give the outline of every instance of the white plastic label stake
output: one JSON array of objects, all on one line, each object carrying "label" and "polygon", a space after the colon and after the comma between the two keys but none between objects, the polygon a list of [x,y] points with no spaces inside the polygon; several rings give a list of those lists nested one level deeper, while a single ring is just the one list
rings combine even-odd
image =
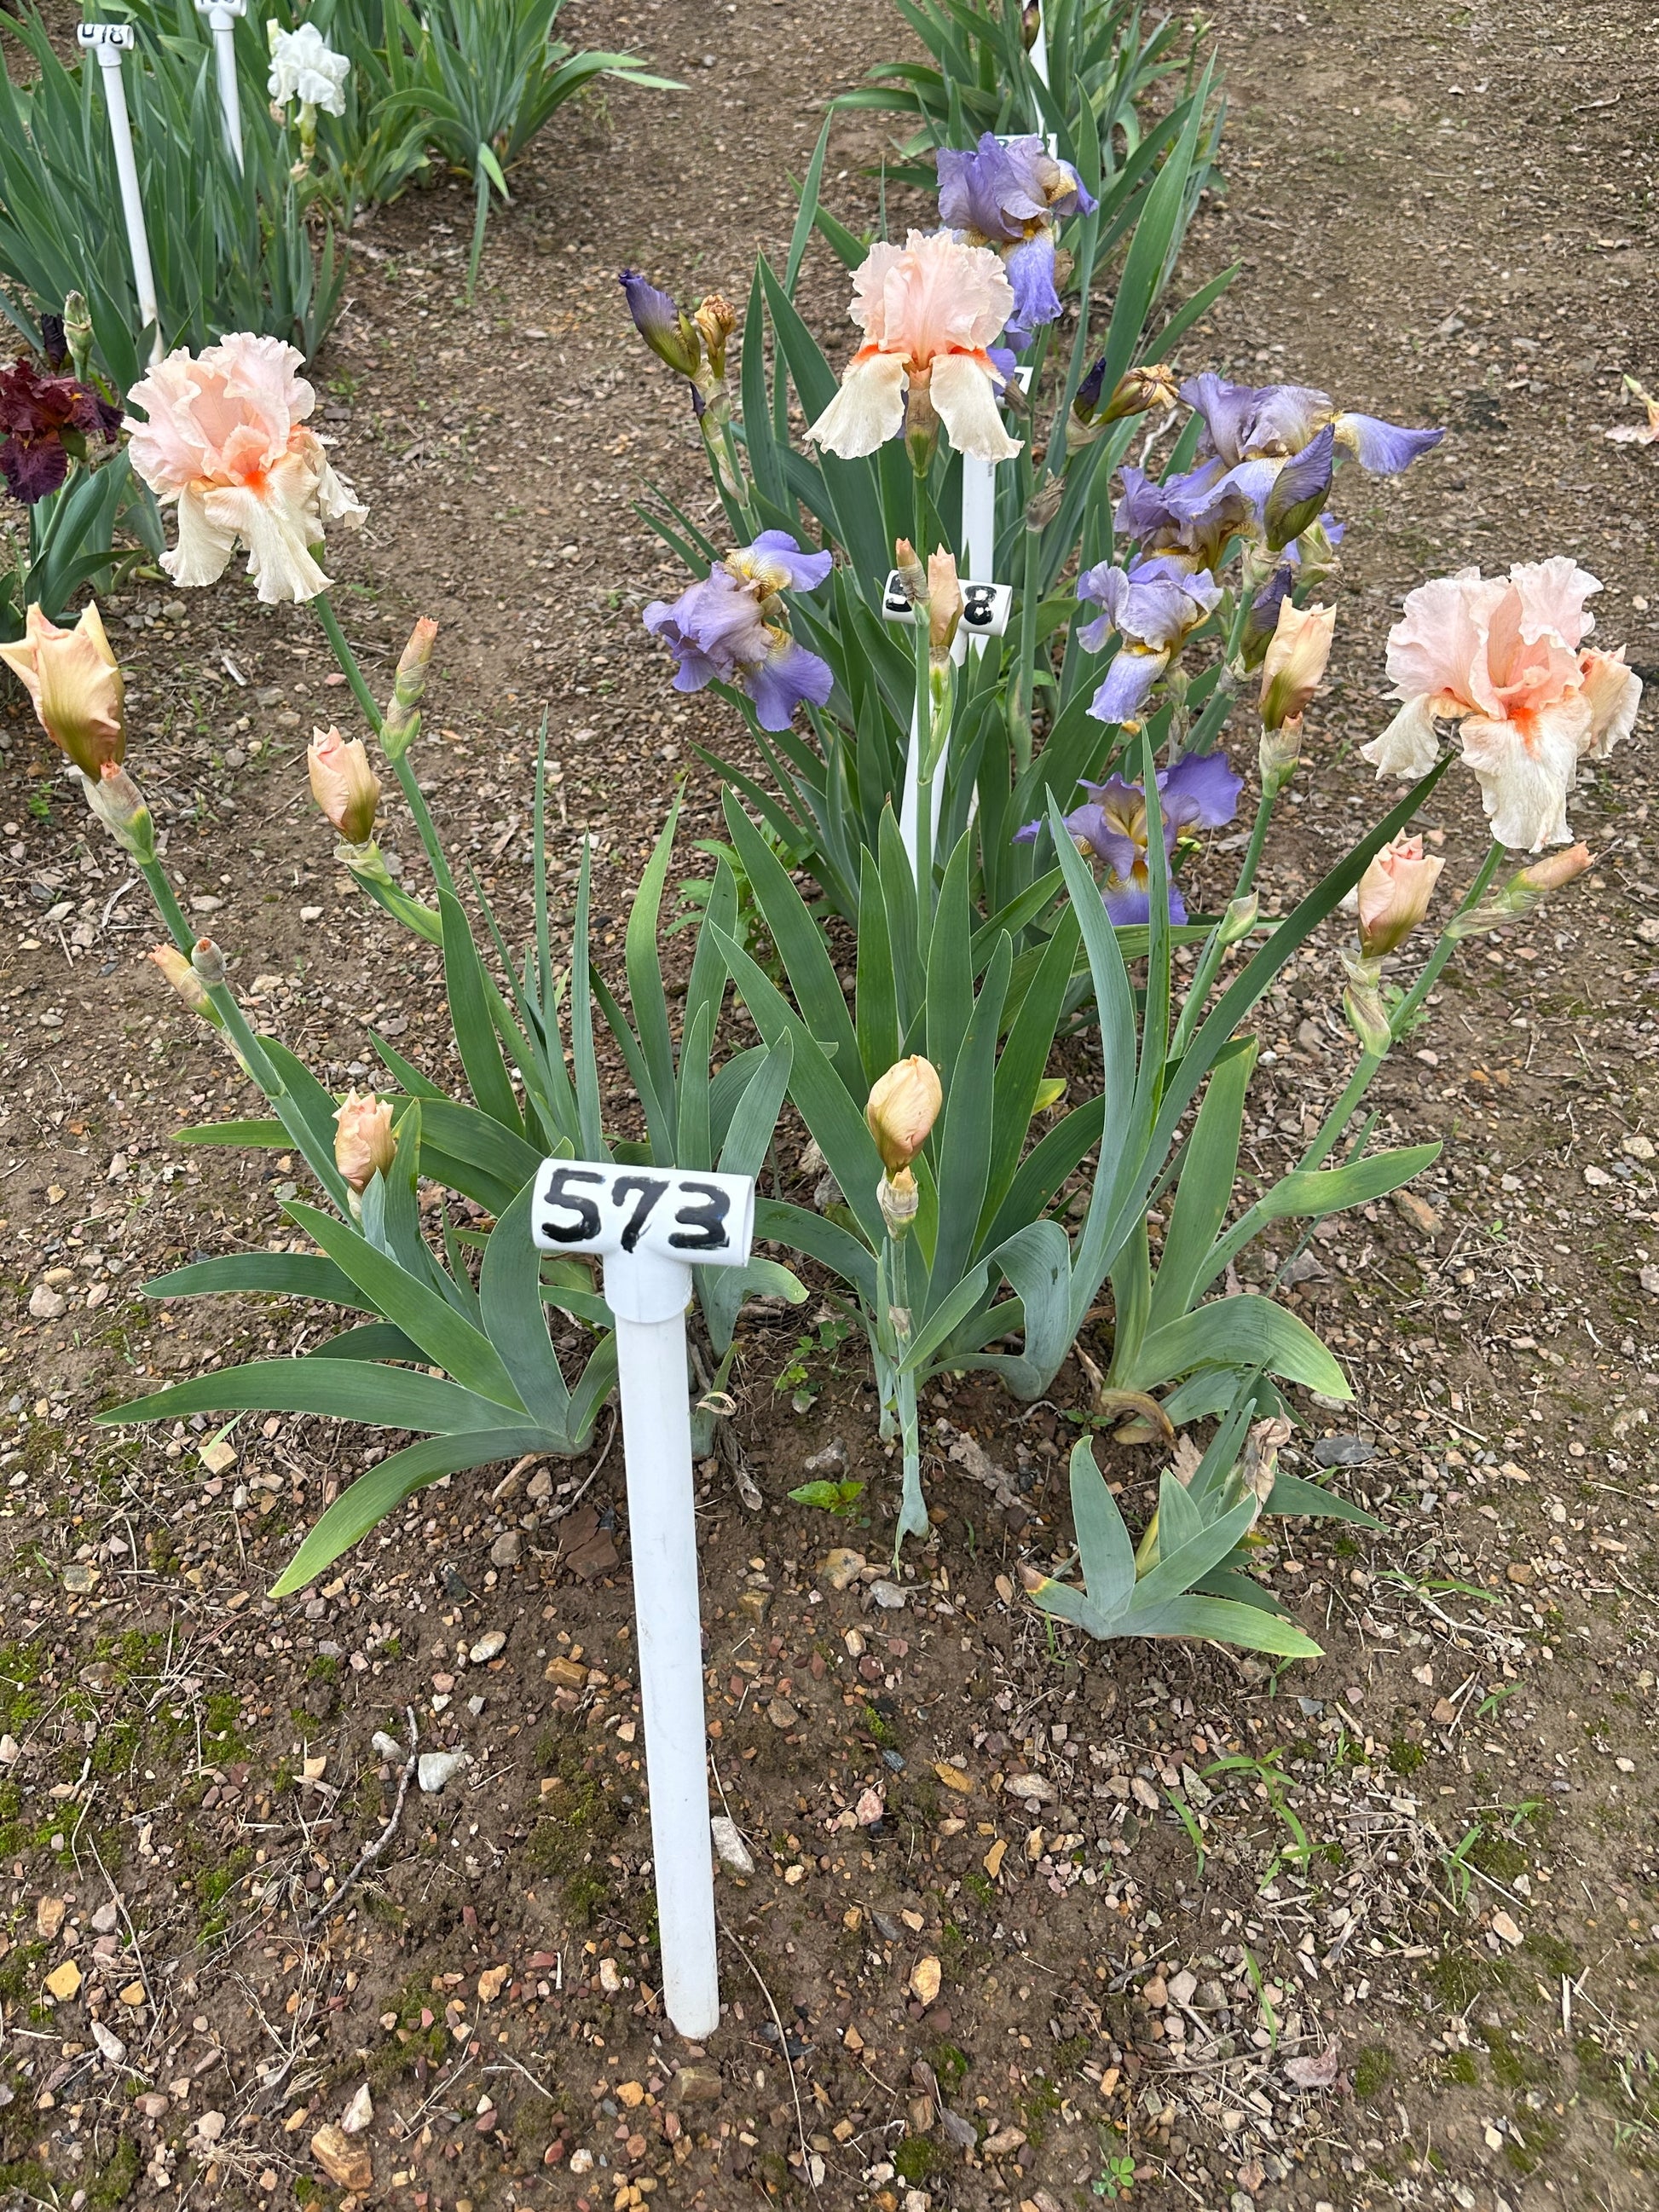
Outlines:
[{"label": "white plastic label stake", "polygon": [[163,352],[157,302],[122,73],[122,56],[136,44],[132,26],[123,23],[82,23],[76,27],[79,45],[95,52],[100,68],[141,319],[155,326],[151,360],[160,361]]},{"label": "white plastic label stake", "polygon": [[194,0],[198,13],[207,17],[215,47],[216,75],[228,148],[240,172],[245,169],[239,87],[234,46],[234,21],[246,13],[247,0]]},{"label": "white plastic label stake", "polygon": [[679,2033],[698,2041],[716,2030],[720,2014],[684,1315],[692,1290],[691,1265],[742,1266],[749,1260],[753,1232],[754,1182],[748,1177],[550,1159],[537,1176],[532,1213],[533,1242],[543,1250],[602,1256],[605,1295],[615,1319],[654,1870],[665,2010]]},{"label": "white plastic label stake", "polygon": [[[1012,586],[986,581],[962,582],[963,611],[952,649],[952,659],[959,664],[965,658],[969,642],[1005,634],[1012,601]],[[901,836],[914,872],[918,860],[918,818],[921,744],[919,702],[914,702],[900,811]],[[889,622],[914,623],[916,611],[903,590],[897,569],[889,573],[884,590],[882,613]],[[936,849],[942,807],[948,744],[935,773],[931,798],[931,838]],[[968,504],[966,470],[982,467],[989,477],[991,467],[964,458],[964,522]]]}]

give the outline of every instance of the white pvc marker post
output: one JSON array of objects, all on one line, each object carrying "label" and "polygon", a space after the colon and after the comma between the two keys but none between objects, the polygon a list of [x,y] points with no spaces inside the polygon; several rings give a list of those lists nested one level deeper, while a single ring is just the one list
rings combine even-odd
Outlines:
[{"label": "white pvc marker post", "polygon": [[240,172],[245,167],[240,116],[239,84],[234,47],[234,21],[246,15],[247,0],[194,0],[198,13],[207,17],[215,47],[216,75],[228,149]]},{"label": "white pvc marker post", "polygon": [[136,43],[132,26],[125,23],[83,22],[76,27],[79,46],[95,52],[100,68],[129,244],[133,276],[141,318],[154,327],[151,360],[160,361],[163,350],[157,301],[122,74],[122,57]]},{"label": "white pvc marker post", "polygon": [[692,1266],[745,1265],[753,1238],[754,1183],[750,1177],[547,1160],[538,1175],[532,1214],[533,1241],[542,1250],[602,1256],[605,1297],[615,1318],[653,1850],[665,2011],[680,2034],[701,2041],[719,2027],[720,2012],[684,1313],[692,1291]]},{"label": "white pvc marker post", "polygon": [[[963,611],[951,654],[958,664],[965,658],[969,641],[1002,635],[1006,630],[1012,602],[1012,587],[981,579],[962,582]],[[919,860],[918,821],[921,738],[919,702],[914,703],[900,813],[901,836],[914,873]],[[916,613],[903,590],[897,569],[889,573],[884,592],[882,611],[886,621],[913,623]],[[936,769],[932,795],[932,842],[936,851],[948,749]],[[969,468],[984,468],[987,476],[993,474],[989,465],[975,463],[964,457],[964,527],[967,507],[965,473]]]}]

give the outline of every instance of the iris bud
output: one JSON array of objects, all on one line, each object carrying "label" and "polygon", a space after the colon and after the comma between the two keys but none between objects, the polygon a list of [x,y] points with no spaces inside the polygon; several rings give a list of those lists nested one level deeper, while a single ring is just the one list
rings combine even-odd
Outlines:
[{"label": "iris bud", "polygon": [[1283,548],[1317,520],[1325,507],[1334,478],[1335,442],[1334,428],[1329,423],[1297,454],[1285,463],[1275,477],[1263,507],[1267,545],[1274,551]]},{"label": "iris bud", "polygon": [[370,1095],[360,1097],[354,1088],[336,1113],[335,1163],[352,1193],[361,1194],[376,1174],[387,1174],[394,1160],[396,1149],[391,1103]]},{"label": "iris bud", "polygon": [[640,272],[624,268],[618,277],[635,325],[649,347],[665,365],[687,378],[694,376],[701,362],[702,347],[697,324],[678,307],[671,296],[651,284]]},{"label": "iris bud", "polygon": [[889,1177],[907,1170],[926,1142],[942,1106],[942,1088],[938,1073],[926,1058],[915,1054],[890,1067],[877,1081],[869,1093],[866,1112],[866,1122]]}]

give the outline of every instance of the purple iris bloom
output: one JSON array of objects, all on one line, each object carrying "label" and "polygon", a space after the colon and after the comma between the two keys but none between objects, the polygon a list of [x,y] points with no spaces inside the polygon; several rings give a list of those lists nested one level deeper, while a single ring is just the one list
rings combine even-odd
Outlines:
[{"label": "purple iris bloom", "polygon": [[[1442,440],[1443,428],[1419,430],[1391,424],[1367,415],[1338,411],[1329,395],[1315,388],[1286,384],[1257,387],[1232,384],[1207,371],[1182,385],[1181,394],[1205,422],[1205,452],[1231,469],[1299,454],[1325,425],[1334,425],[1335,443],[1353,455],[1369,473],[1397,474]],[[1261,495],[1252,483],[1251,497]]]},{"label": "purple iris bloom", "polygon": [[1061,309],[1055,281],[1054,224],[1076,214],[1092,212],[1097,204],[1071,166],[1050,155],[1042,137],[1031,134],[1004,142],[986,132],[973,152],[941,148],[937,154],[940,219],[945,226],[1002,252],[1016,302],[1005,334],[1016,352],[1029,343],[1036,329],[1056,319]]},{"label": "purple iris bloom", "polygon": [[[1091,800],[1065,817],[1065,827],[1081,849],[1090,850],[1105,866],[1103,897],[1109,918],[1118,926],[1146,923],[1150,915],[1151,874],[1148,861],[1150,832],[1144,787],[1115,775],[1103,784],[1084,783]],[[1184,755],[1157,776],[1166,861],[1181,831],[1222,827],[1233,819],[1243,783],[1220,753]],[[1185,922],[1188,909],[1173,879],[1169,884],[1169,918],[1173,924]],[[1017,834],[1016,842],[1033,842],[1041,824],[1033,822]]]},{"label": "purple iris bloom", "polygon": [[1101,651],[1115,630],[1124,641],[1109,665],[1089,711],[1097,719],[1118,724],[1139,715],[1154,686],[1187,638],[1206,617],[1220,599],[1220,589],[1208,571],[1193,571],[1177,557],[1153,556],[1126,568],[1104,562],[1083,574],[1078,583],[1079,599],[1100,606],[1101,615],[1078,630],[1078,643],[1088,651]]},{"label": "purple iris bloom", "polygon": [[1335,422],[1337,441],[1354,454],[1361,467],[1370,472],[1389,475],[1402,473],[1418,457],[1437,444],[1445,434],[1443,428],[1422,430],[1394,425],[1370,416],[1349,412],[1337,416]]},{"label": "purple iris bloom", "polygon": [[1029,344],[1036,330],[1057,319],[1062,308],[1055,282],[1056,252],[1054,234],[1044,228],[1009,251],[1005,258],[1006,271],[1014,293],[1014,308],[1005,327],[1005,335],[1016,353]]},{"label": "purple iris bloom", "polygon": [[829,665],[792,637],[777,594],[785,589],[810,589],[823,580],[834,562],[831,553],[803,553],[795,538],[781,531],[768,531],[747,548],[738,549],[672,603],[653,602],[643,611],[644,625],[671,648],[676,658],[675,689],[695,693],[718,680],[742,689],[753,702],[763,729],[787,730],[803,700],[823,706],[830,695],[834,678]]},{"label": "purple iris bloom", "polygon": [[1004,141],[989,132],[982,135],[975,151],[940,148],[937,155],[940,221],[950,228],[974,232],[988,244],[1013,244],[1030,235],[1031,227],[1092,212],[1097,205],[1071,165],[1050,155],[1042,138],[1033,133]]},{"label": "purple iris bloom", "polygon": [[1217,568],[1228,540],[1252,519],[1252,505],[1245,492],[1211,463],[1159,483],[1138,468],[1127,465],[1121,471],[1122,494],[1115,514],[1115,529],[1138,541],[1143,555],[1165,555],[1196,569]]}]

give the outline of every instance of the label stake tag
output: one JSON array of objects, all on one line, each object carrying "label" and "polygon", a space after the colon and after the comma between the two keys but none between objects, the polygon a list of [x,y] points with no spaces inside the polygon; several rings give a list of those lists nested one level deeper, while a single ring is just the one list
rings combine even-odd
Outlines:
[{"label": "label stake tag", "polygon": [[536,1181],[532,1217],[534,1242],[541,1250],[605,1256],[647,1255],[687,1265],[742,1266],[749,1260],[753,1232],[754,1188],[753,1179],[732,1175],[554,1159],[544,1161]]},{"label": "label stake tag", "polygon": [[[1012,586],[991,582],[967,581],[960,584],[963,603],[959,634],[981,637],[1001,636],[1006,631],[1012,603]],[[897,569],[889,572],[883,594],[882,614],[888,622],[914,623],[916,611],[904,592]]]}]

